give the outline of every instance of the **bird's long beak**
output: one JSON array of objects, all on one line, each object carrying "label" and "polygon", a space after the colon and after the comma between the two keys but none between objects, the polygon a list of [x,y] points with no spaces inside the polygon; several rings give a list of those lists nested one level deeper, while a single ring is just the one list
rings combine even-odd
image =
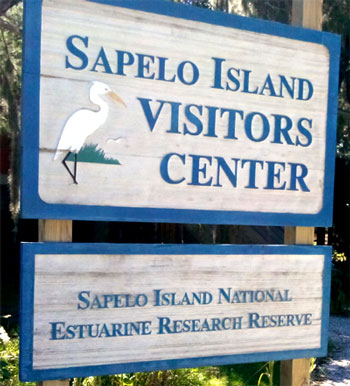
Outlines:
[{"label": "bird's long beak", "polygon": [[108,94],[108,95],[121,104],[125,107],[126,107],[126,105],[124,101],[114,92],[113,91],[109,91]]}]

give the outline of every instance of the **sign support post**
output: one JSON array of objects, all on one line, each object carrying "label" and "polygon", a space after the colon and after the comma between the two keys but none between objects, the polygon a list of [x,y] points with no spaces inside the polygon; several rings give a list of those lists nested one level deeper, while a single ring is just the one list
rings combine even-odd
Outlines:
[{"label": "sign support post", "polygon": [[[309,385],[310,381],[310,358],[302,358],[298,359],[281,361],[280,374],[280,385],[289,386],[304,386]],[[312,245],[314,237],[314,227],[285,227],[284,232],[284,243],[293,245],[294,244],[308,244]]]},{"label": "sign support post", "polygon": [[39,220],[39,241],[42,242],[46,241],[71,242],[72,240],[72,220]]},{"label": "sign support post", "polygon": [[[292,24],[295,25],[318,30],[322,30],[322,8],[323,0],[293,0],[292,17]],[[280,376],[280,384],[287,386],[298,386],[309,385],[310,381],[310,359],[308,358],[281,361]],[[285,227],[284,244],[308,244],[313,245],[315,227]]]},{"label": "sign support post", "polygon": [[[72,242],[72,220],[46,220],[42,219],[44,220],[39,220],[39,242],[49,241],[68,242]],[[37,386],[69,386],[69,380],[54,380],[48,381],[37,382]]]}]

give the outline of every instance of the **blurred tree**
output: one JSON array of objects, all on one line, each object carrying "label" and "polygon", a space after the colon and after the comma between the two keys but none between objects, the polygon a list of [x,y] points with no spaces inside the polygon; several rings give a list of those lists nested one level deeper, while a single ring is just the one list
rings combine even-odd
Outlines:
[{"label": "blurred tree", "polygon": [[11,142],[11,155],[9,177],[10,200],[11,200],[10,208],[13,218],[17,218],[19,211],[19,161],[20,125],[20,104],[21,80],[22,32],[22,6],[18,0],[13,0],[9,1],[1,1],[0,4],[0,114],[0,135],[9,137]]},{"label": "blurred tree", "polygon": [[257,17],[268,20],[282,22],[280,23],[290,24],[292,9],[292,0],[241,0],[244,11],[246,16],[253,17]]},{"label": "blurred tree", "polygon": [[15,5],[16,5],[21,1],[19,0],[1,0],[0,3],[0,16],[1,16],[5,15],[8,10]]},{"label": "blurred tree", "polygon": [[324,0],[324,20],[323,27],[325,31],[333,32],[342,35],[339,81],[339,106],[338,129],[338,140],[337,153],[338,157],[345,159],[348,164],[350,161],[350,0]]}]

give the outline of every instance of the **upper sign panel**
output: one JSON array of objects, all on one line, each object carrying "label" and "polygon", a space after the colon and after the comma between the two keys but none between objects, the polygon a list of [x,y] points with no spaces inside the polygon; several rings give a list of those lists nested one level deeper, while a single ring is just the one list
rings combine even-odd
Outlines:
[{"label": "upper sign panel", "polygon": [[23,190],[22,213],[24,217],[38,217],[111,220],[283,225],[331,225],[332,213],[337,87],[337,70],[339,59],[339,39],[334,35],[188,7],[161,1],[58,1],[26,2],[23,113]]}]

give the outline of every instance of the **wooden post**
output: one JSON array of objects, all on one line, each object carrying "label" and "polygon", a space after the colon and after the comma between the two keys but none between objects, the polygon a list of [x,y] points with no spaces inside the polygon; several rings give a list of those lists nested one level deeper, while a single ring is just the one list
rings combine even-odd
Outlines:
[{"label": "wooden post", "polygon": [[293,0],[292,13],[292,25],[318,30],[322,30],[322,14],[323,16],[322,8],[323,0]]},{"label": "wooden post", "polygon": [[43,381],[37,382],[37,386],[69,386],[69,380],[54,380],[50,381]]},{"label": "wooden post", "polygon": [[292,25],[313,29],[322,30],[322,8],[323,0],[293,0],[292,17]]},{"label": "wooden post", "polygon": [[[280,386],[308,386],[310,383],[310,358],[303,358],[301,359],[297,359],[291,360],[281,361],[280,374]],[[315,227],[285,227],[284,232],[284,244],[313,244],[314,240]]]},{"label": "wooden post", "polygon": [[45,241],[68,242],[72,241],[72,220],[39,220],[39,241],[43,242]]},{"label": "wooden post", "polygon": [[[322,30],[322,6],[323,0],[293,0],[292,17],[292,24],[295,25],[318,30]],[[306,359],[298,359],[285,361],[281,361],[280,384],[284,386],[306,386],[310,384],[310,359]],[[314,227],[286,227],[284,239],[285,244],[313,244],[315,231]]]},{"label": "wooden post", "polygon": [[[39,241],[43,242],[45,241],[68,242],[72,241],[72,220],[39,220]],[[47,381],[37,382],[37,386],[69,386],[69,380],[55,380],[51,381]]]},{"label": "wooden post", "polygon": [[[318,30],[322,30],[322,8],[323,0],[293,0],[292,17],[292,25],[301,26],[307,28]],[[302,358],[293,360],[281,361],[280,376],[280,386],[306,386],[310,384],[310,358]],[[284,244],[313,244],[315,229],[314,227],[285,227]]]},{"label": "wooden post", "polygon": [[[310,358],[302,358],[291,360],[281,361],[280,374],[280,386],[308,386],[310,383]],[[315,227],[285,227],[284,242],[286,244],[313,244],[314,240],[314,235]]]}]

